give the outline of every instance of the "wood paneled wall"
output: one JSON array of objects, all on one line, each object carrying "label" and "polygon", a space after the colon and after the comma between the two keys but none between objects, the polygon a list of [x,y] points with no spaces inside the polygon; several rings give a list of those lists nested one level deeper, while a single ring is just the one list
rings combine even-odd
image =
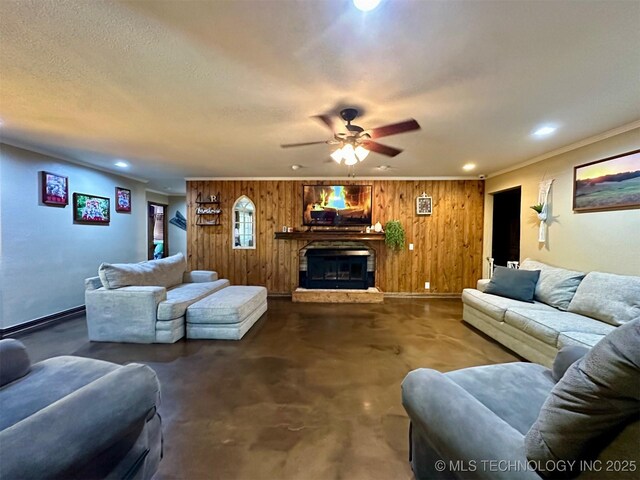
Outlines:
[{"label": "wood paneled wall", "polygon": [[[482,275],[483,202],[484,181],[395,181],[391,180],[359,181],[301,181],[284,180],[276,181],[187,181],[187,229],[188,261],[190,269],[216,270],[222,278],[228,278],[232,284],[265,285],[272,294],[290,294],[298,285],[298,252],[307,242],[274,239],[274,233],[284,226],[302,227],[302,184],[373,184],[373,222],[399,219],[406,230],[407,244],[403,252],[394,252],[387,249],[383,242],[368,242],[377,252],[376,285],[385,292],[446,294],[459,293],[466,287],[475,287],[476,282]],[[232,208],[235,200],[242,195],[248,196],[256,205],[256,249],[244,250],[232,250]],[[204,198],[219,193],[222,204],[221,227],[196,226],[195,203],[199,192]],[[421,216],[415,214],[415,200],[423,191],[433,197],[433,215]],[[430,290],[425,292],[424,281],[430,281]],[[408,249],[408,243],[414,243],[414,251]]]}]

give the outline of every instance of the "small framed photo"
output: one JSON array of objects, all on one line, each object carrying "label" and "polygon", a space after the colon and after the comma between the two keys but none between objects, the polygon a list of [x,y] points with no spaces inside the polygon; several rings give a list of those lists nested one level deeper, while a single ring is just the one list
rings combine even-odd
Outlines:
[{"label": "small framed photo", "polygon": [[41,199],[42,203],[46,205],[63,207],[69,204],[68,177],[55,174],[50,172],[42,171],[41,174],[42,194]]},{"label": "small framed photo", "polygon": [[120,187],[116,187],[115,202],[115,211],[121,213],[131,213],[131,190]]},{"label": "small framed photo", "polygon": [[97,224],[110,224],[110,200],[109,198],[79,193],[73,193],[74,221],[78,223]]},{"label": "small framed photo", "polygon": [[640,150],[633,151],[574,167],[574,185],[573,208],[574,213],[640,208]]},{"label": "small framed photo", "polygon": [[419,215],[432,215],[432,197],[426,196],[426,193],[416,198],[416,213]]}]

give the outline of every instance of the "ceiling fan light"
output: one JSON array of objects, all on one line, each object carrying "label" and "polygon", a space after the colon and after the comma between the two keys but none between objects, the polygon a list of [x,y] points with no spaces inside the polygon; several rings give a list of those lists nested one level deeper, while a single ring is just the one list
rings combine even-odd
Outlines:
[{"label": "ceiling fan light", "polygon": [[333,160],[339,164],[341,163],[343,156],[342,150],[340,147],[330,154],[330,155]]},{"label": "ceiling fan light", "polygon": [[352,165],[356,164],[358,160],[357,160],[353,146],[350,144],[346,144],[342,149],[342,155],[346,165]]},{"label": "ceiling fan light", "polygon": [[359,161],[362,161],[368,156],[369,152],[367,149],[360,145],[359,146],[355,148],[355,154]]}]

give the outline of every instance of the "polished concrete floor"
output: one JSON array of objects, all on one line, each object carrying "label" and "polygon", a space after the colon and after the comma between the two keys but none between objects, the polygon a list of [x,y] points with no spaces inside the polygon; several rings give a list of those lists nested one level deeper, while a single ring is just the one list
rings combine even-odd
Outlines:
[{"label": "polished concrete floor", "polygon": [[518,358],[461,321],[462,305],[458,299],[392,299],[378,305],[296,304],[287,299],[269,299],[269,310],[241,341],[184,340],[172,345],[138,345],[88,342],[84,317],[21,336],[35,362],[54,355],[71,354],[122,363],[135,362],[149,364],[157,373],[163,388],[160,412],[163,418],[164,454],[156,479],[368,479],[412,479],[408,460],[408,420],[401,404],[400,383],[410,370],[425,367],[446,371],[477,365],[514,361]]}]

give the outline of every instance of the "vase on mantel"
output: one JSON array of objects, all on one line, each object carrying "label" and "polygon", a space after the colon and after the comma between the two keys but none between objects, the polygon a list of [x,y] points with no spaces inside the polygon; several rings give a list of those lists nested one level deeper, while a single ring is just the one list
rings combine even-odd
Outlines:
[{"label": "vase on mantel", "polygon": [[382,232],[382,228],[383,228],[381,223],[379,222],[377,222],[374,226],[374,231],[378,233]]}]

